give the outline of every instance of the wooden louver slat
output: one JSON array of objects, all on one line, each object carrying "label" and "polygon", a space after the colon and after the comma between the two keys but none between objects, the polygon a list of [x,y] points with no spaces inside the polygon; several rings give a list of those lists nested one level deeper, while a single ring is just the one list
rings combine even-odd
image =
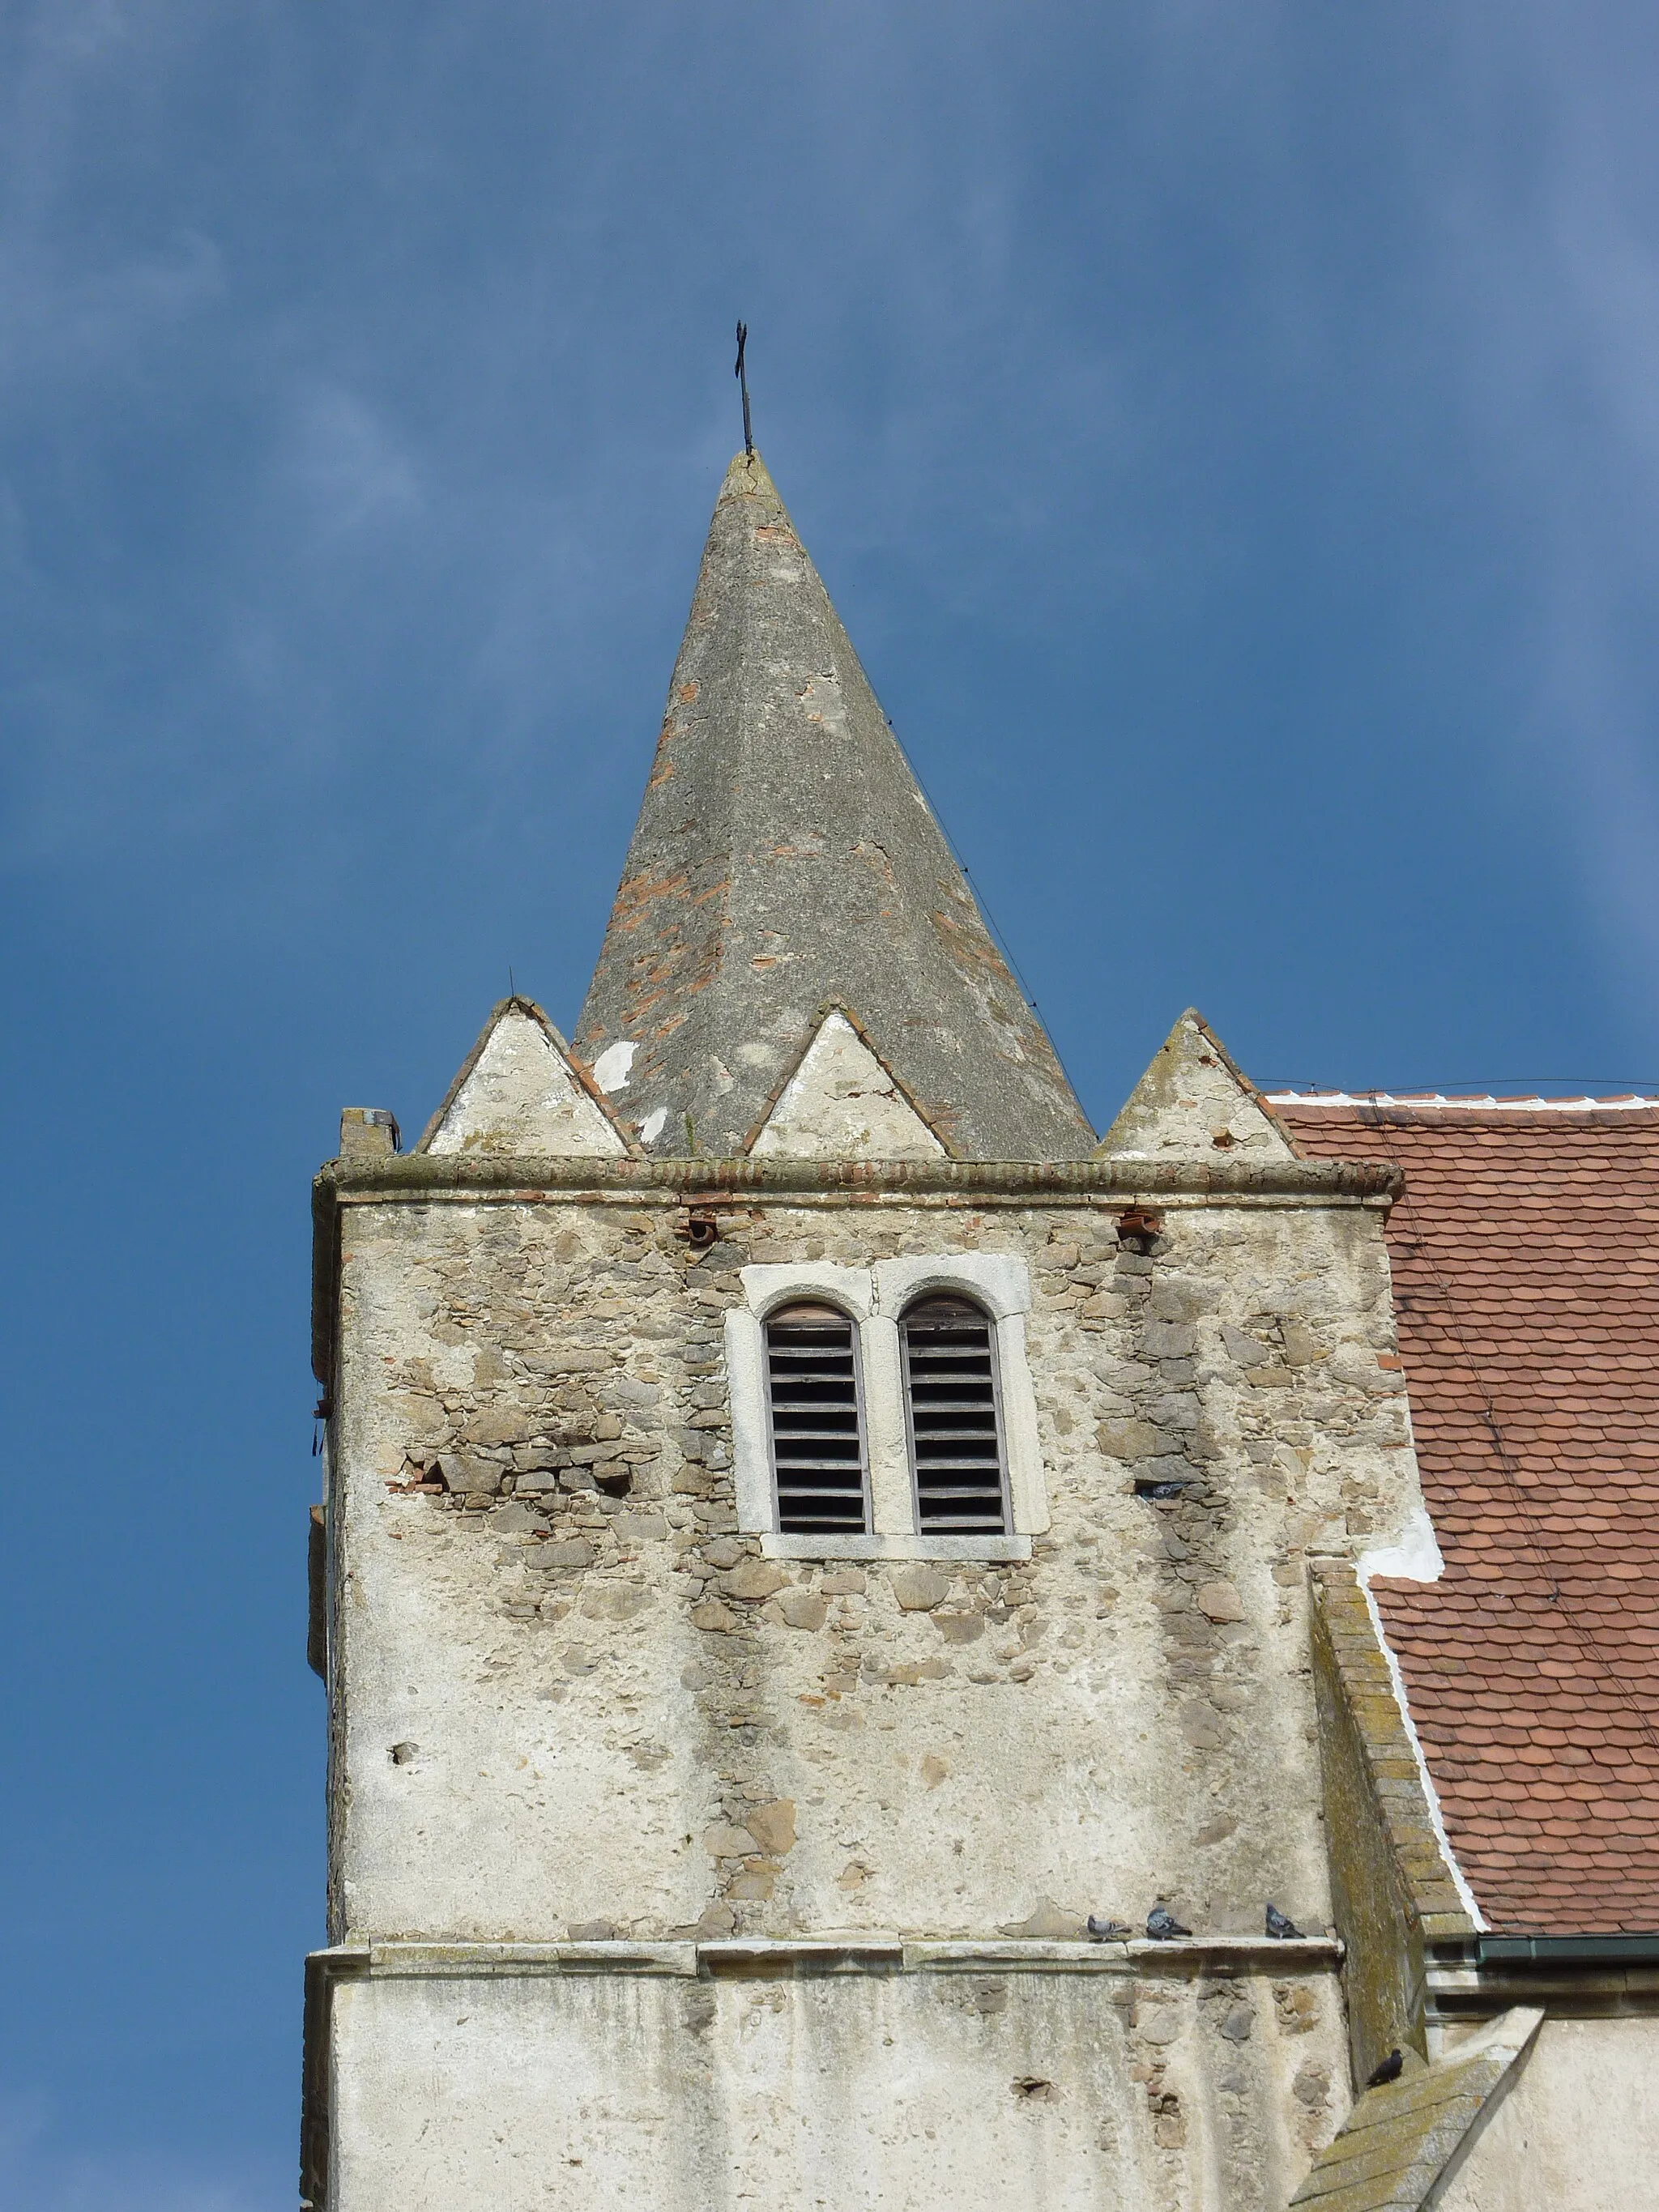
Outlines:
[{"label": "wooden louver slat", "polygon": [[774,1316],[766,1327],[769,1419],[781,1530],[787,1533],[866,1533],[868,1525],[866,1455],[852,1323],[831,1307],[793,1306]]},{"label": "wooden louver slat", "polygon": [[903,1334],[911,1450],[920,1529],[939,1534],[1006,1534],[1007,1525],[1006,1464],[992,1331],[986,1316],[965,1299],[940,1297],[925,1301],[905,1316]]}]

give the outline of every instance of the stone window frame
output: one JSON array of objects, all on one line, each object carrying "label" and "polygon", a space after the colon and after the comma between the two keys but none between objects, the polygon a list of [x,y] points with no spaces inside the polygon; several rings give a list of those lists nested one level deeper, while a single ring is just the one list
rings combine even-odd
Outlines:
[{"label": "stone window frame", "polygon": [[[961,1253],[878,1261],[866,1268],[818,1262],[750,1265],[739,1271],[745,1303],[727,1310],[724,1334],[731,1403],[736,1507],[740,1532],[761,1536],[763,1554],[773,1558],[1010,1561],[1030,1558],[1033,1537],[1046,1532],[1050,1521],[1025,1334],[1032,1297],[1028,1264],[1018,1255]],[[918,1530],[899,1322],[903,1311],[921,1297],[936,1292],[964,1295],[983,1308],[992,1324],[1001,1407],[1011,1520],[1009,1534],[927,1534]],[[866,1535],[781,1533],[771,1463],[766,1382],[765,1322],[781,1307],[802,1299],[823,1300],[842,1310],[854,1322],[863,1397],[872,1533]]]}]

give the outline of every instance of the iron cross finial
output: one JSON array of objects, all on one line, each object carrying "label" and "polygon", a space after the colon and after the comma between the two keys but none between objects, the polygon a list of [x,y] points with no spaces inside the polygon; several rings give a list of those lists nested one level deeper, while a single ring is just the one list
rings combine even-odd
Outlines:
[{"label": "iron cross finial", "polygon": [[750,402],[745,368],[745,349],[748,332],[746,324],[739,319],[736,325],[737,348],[734,374],[739,382],[741,388],[745,454],[752,458],[755,450],[752,437]]}]

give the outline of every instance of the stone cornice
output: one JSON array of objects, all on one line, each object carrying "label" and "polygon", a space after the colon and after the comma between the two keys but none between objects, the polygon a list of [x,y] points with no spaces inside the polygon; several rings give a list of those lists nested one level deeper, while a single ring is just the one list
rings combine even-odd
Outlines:
[{"label": "stone cornice", "polygon": [[1048,1163],[940,1160],[847,1162],[791,1159],[512,1158],[410,1153],[381,1160],[337,1160],[322,1169],[318,1183],[341,1200],[419,1198],[526,1199],[572,1194],[638,1195],[687,1203],[700,1200],[825,1197],[840,1200],[941,1198],[970,1203],[1158,1200],[1172,1204],[1307,1201],[1327,1204],[1391,1203],[1402,1184],[1402,1171],[1392,1162],[1282,1159],[1201,1161],[1124,1158]]}]

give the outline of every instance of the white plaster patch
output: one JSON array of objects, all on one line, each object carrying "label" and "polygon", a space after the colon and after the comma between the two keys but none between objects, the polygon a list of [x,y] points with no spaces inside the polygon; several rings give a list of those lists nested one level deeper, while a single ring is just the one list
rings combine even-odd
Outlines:
[{"label": "white plaster patch", "polygon": [[1357,1562],[1356,1572],[1362,1586],[1368,1586],[1374,1577],[1428,1583],[1437,1581],[1444,1572],[1444,1562],[1426,1507],[1413,1508],[1402,1528],[1392,1542],[1364,1553]]},{"label": "white plaster patch", "polygon": [[945,1157],[945,1147],[905,1099],[894,1081],[842,1013],[829,1013],[753,1144],[754,1156],[813,1158],[932,1159]]},{"label": "white plaster patch", "polygon": [[668,1110],[665,1106],[655,1109],[647,1116],[641,1127],[641,1140],[647,1145],[653,1144],[660,1135],[666,1122]]},{"label": "white plaster patch", "polygon": [[593,1062],[592,1071],[594,1081],[609,1096],[627,1087],[631,1065],[639,1048],[635,1042],[619,1041],[607,1047]]},{"label": "white plaster patch", "polygon": [[538,1020],[514,1007],[497,1020],[426,1148],[440,1156],[470,1152],[555,1157],[622,1155],[623,1142]]}]

